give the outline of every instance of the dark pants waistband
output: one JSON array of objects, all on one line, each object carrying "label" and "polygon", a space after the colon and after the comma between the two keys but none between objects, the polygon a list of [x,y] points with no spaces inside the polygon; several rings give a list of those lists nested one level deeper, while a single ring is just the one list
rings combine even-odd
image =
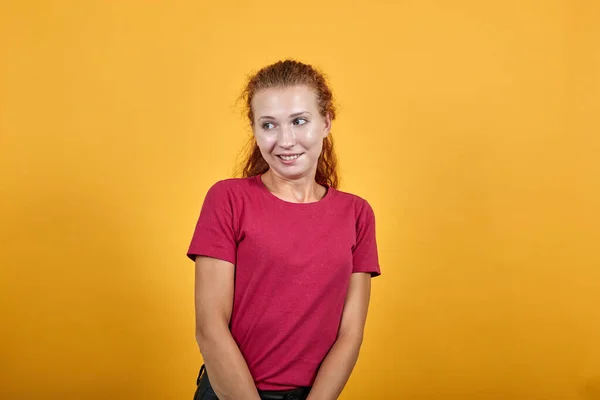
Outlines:
[{"label": "dark pants waistband", "polygon": [[[302,400],[306,399],[310,391],[311,387],[301,387],[296,389],[284,391],[264,391],[258,390],[259,395],[262,400]],[[197,380],[197,389],[193,400],[211,400],[218,399],[214,392],[211,385],[204,365],[202,365]]]}]

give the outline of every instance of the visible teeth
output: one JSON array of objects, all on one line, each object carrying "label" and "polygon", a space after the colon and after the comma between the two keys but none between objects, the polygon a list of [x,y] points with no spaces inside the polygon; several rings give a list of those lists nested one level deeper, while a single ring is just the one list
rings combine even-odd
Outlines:
[{"label": "visible teeth", "polygon": [[298,155],[288,156],[280,155],[279,157],[283,159],[283,160],[290,161],[295,159],[299,157],[300,155],[301,154],[296,154]]}]

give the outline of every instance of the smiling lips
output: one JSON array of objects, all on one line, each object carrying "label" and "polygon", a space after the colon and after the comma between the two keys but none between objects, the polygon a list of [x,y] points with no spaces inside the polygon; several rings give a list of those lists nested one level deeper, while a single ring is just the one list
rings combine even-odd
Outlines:
[{"label": "smiling lips", "polygon": [[298,154],[288,155],[278,155],[279,158],[285,161],[292,161],[298,158],[302,153]]}]

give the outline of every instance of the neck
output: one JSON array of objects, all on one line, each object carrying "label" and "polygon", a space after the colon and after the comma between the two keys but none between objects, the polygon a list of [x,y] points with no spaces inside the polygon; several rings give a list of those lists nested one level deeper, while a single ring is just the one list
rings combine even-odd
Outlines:
[{"label": "neck", "polygon": [[296,179],[287,179],[279,176],[270,169],[262,175],[262,181],[270,192],[281,199],[285,201],[297,203],[306,203],[317,202],[325,196],[327,189],[316,182],[314,174]]}]

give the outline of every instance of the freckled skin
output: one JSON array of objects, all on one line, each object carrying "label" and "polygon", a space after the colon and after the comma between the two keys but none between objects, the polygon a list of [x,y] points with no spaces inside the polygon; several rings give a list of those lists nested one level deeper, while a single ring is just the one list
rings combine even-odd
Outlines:
[{"label": "freckled skin", "polygon": [[[322,151],[323,141],[329,133],[331,122],[329,116],[323,117],[320,113],[315,92],[312,88],[305,86],[294,86],[285,88],[269,88],[256,93],[253,98],[251,104],[254,116],[253,131],[259,148],[263,157],[268,164],[272,173],[285,180],[296,180],[315,176],[318,159]],[[299,158],[291,162],[285,162],[277,155],[302,154]]]}]

